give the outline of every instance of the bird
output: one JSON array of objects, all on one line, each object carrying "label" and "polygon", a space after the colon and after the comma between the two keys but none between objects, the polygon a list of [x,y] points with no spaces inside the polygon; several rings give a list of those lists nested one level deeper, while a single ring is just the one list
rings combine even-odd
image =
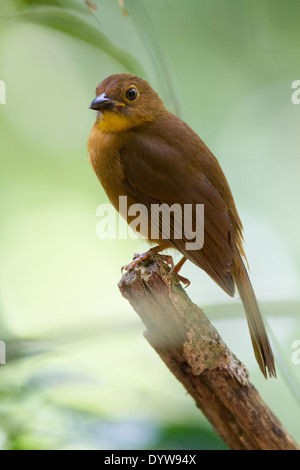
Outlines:
[{"label": "bird", "polygon": [[[148,242],[155,245],[142,255],[136,255],[135,260],[125,267],[130,270],[138,263],[150,256],[171,248],[180,252],[183,256],[181,260],[174,268],[177,274],[187,259],[208,274],[229,296],[233,297],[237,288],[245,311],[255,357],[261,371],[265,378],[276,377],[276,372],[273,353],[256,297],[248,273],[248,265],[244,249],[243,226],[236,207],[230,187],[217,159],[193,129],[176,115],[167,110],[162,100],[147,81],[133,74],[119,73],[105,78],[96,88],[96,96],[90,105],[90,109],[97,111],[96,120],[88,138],[88,152],[91,165],[107,195],[112,205],[119,211],[119,198],[126,195],[129,204],[142,204],[149,209],[146,216],[150,227],[152,221],[150,209],[154,204],[176,204],[181,207],[188,203],[192,208],[191,225],[195,228],[195,208],[201,203],[204,207],[204,242],[202,248],[188,250],[185,236],[175,238],[174,217],[171,222],[170,238],[164,237],[160,221],[155,222],[159,227],[159,237],[154,239],[148,233]],[[127,218],[128,223],[133,219]]]}]

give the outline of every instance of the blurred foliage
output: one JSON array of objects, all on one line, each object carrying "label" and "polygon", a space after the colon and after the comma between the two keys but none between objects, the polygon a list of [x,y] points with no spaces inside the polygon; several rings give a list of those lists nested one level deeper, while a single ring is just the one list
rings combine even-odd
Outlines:
[{"label": "blurred foliage", "polygon": [[99,7],[94,12],[82,0],[0,0],[0,78],[7,84],[7,104],[0,107],[0,257],[0,339],[7,342],[7,365],[0,368],[0,446],[4,449],[215,449],[224,447],[184,391],[142,338],[143,327],[117,290],[120,268],[136,252],[145,248],[142,241],[99,241],[96,237],[96,206],[108,200],[88,165],[86,157],[86,140],[95,116],[88,109],[98,82],[112,73],[131,72],[148,79],[163,98],[168,108],[180,115],[194,128],[218,157],[230,182],[245,228],[247,253],[251,268],[251,277],[262,307],[274,345],[279,372],[279,380],[266,382],[258,371],[252,352],[242,307],[238,299],[229,299],[207,276],[191,265],[183,269],[192,282],[188,292],[192,299],[203,306],[230,348],[248,365],[253,383],[289,431],[300,441],[299,366],[291,362],[293,340],[300,338],[299,307],[300,259],[298,205],[300,194],[299,134],[300,108],[291,104],[291,82],[299,77],[300,38],[298,30],[300,2],[219,0],[129,0],[125,1],[126,17],[118,0],[92,0]]},{"label": "blurred foliage", "polygon": [[19,11],[16,15],[20,20],[28,21],[52,28],[70,35],[74,38],[82,40],[91,45],[101,50],[114,59],[129,71],[141,75],[145,75],[143,68],[135,58],[126,51],[116,47],[101,31],[96,16],[92,14],[91,10],[86,8],[83,2],[74,1],[70,2],[48,1],[42,2],[30,0],[29,1],[23,0],[26,6]]}]

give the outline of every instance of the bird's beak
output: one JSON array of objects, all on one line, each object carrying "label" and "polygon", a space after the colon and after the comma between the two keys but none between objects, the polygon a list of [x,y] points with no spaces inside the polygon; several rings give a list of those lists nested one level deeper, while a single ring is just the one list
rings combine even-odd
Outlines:
[{"label": "bird's beak", "polygon": [[90,109],[96,110],[98,111],[102,111],[110,109],[113,109],[115,106],[115,102],[107,97],[104,92],[95,98],[90,105]]}]

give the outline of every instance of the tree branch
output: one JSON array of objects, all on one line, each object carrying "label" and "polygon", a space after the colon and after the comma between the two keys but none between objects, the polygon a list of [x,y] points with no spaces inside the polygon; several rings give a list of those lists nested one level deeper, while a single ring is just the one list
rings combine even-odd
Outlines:
[{"label": "tree branch", "polygon": [[248,372],[244,366],[227,347],[218,333],[206,317],[201,309],[193,303],[179,284],[175,272],[170,276],[168,267],[158,255],[139,265],[132,271],[125,274],[119,284],[120,291],[139,315],[146,327],[145,337],[171,371],[194,399],[198,408],[203,412],[216,431],[232,450],[298,450],[297,445],[287,433],[275,416],[263,401],[256,389],[249,381]]}]

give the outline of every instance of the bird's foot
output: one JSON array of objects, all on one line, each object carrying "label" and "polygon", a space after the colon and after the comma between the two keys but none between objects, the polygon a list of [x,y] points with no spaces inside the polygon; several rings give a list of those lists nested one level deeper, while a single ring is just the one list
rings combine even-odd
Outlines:
[{"label": "bird's foot", "polygon": [[185,258],[184,256],[176,265],[174,268],[174,272],[178,273],[177,274],[178,280],[184,284],[184,288],[186,288],[191,284],[190,280],[178,274],[181,269],[183,265],[187,260],[186,256]]},{"label": "bird's foot", "polygon": [[184,288],[186,289],[191,283],[192,282],[188,279],[178,274],[177,273],[178,280],[184,284]]},{"label": "bird's foot", "polygon": [[170,265],[170,275],[174,270],[174,262],[172,256],[168,255],[166,255],[158,254],[159,257],[163,260],[169,265]]},{"label": "bird's foot", "polygon": [[[134,257],[132,262],[126,265],[121,268],[121,272],[133,270],[138,264],[150,258],[155,252],[155,251],[150,249],[150,250],[142,254],[134,254]],[[157,254],[160,258],[164,260],[167,264],[169,264],[171,268],[171,272],[173,272],[174,268],[174,264],[172,256],[166,255]]]},{"label": "bird's foot", "polygon": [[121,272],[125,271],[129,271],[134,269],[139,263],[147,259],[149,259],[152,253],[148,251],[146,253],[140,254],[135,253],[132,262],[126,265],[122,266],[121,271]]}]

